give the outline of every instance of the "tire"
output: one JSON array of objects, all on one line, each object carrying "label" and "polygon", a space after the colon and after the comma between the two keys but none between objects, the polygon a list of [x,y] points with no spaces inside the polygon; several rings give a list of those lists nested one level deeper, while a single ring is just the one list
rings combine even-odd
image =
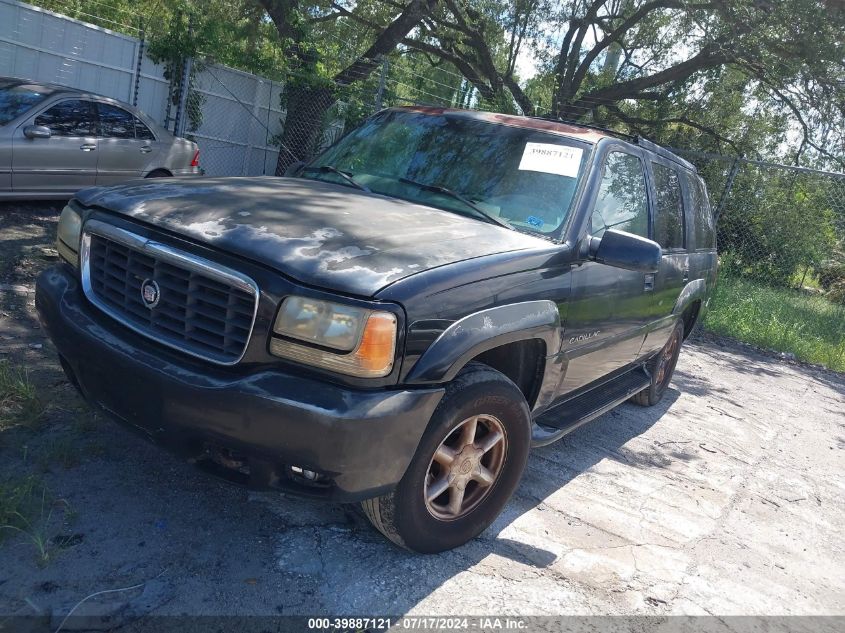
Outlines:
[{"label": "tire", "polygon": [[[418,553],[436,553],[460,546],[478,535],[494,521],[514,492],[523,474],[531,442],[531,425],[529,407],[519,388],[503,374],[479,363],[470,363],[446,388],[446,392],[434,413],[406,472],[399,484],[391,493],[361,502],[364,512],[374,527],[395,544]],[[444,481],[451,483],[443,489]]]},{"label": "tire", "polygon": [[144,178],[159,178],[172,177],[172,174],[171,174],[165,170],[161,169],[156,169],[147,174]]},{"label": "tire", "polygon": [[656,405],[662,398],[672,378],[678,359],[684,336],[684,324],[679,321],[675,326],[667,342],[658,354],[647,363],[646,367],[651,377],[651,382],[649,387],[633,396],[630,401],[639,405],[647,407]]}]

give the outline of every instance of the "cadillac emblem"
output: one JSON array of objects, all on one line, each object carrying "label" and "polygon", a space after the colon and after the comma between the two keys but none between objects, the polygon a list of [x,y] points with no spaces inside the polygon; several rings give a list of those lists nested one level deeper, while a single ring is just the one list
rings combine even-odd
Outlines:
[{"label": "cadillac emblem", "polygon": [[149,279],[145,279],[142,283],[140,288],[142,301],[146,308],[153,309],[158,304],[161,296],[160,288],[156,281]]}]

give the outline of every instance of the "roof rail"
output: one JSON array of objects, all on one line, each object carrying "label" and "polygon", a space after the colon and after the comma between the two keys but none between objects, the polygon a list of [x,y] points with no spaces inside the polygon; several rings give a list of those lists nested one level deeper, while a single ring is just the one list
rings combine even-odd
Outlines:
[{"label": "roof rail", "polygon": [[632,142],[636,142],[636,136],[621,132],[608,128],[596,125],[581,122],[573,120],[552,117],[534,116],[528,117],[528,118],[567,124],[580,127],[591,129],[603,132],[609,135],[613,136]]}]

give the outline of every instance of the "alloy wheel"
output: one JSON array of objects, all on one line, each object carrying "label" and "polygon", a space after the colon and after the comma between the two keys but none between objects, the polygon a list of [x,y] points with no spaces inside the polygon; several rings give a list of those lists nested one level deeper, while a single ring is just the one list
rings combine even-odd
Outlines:
[{"label": "alloy wheel", "polygon": [[492,489],[502,469],[507,449],[507,437],[502,424],[496,417],[489,415],[475,415],[461,422],[439,445],[429,465],[425,483],[424,496],[426,507],[433,516],[441,520],[456,520],[468,514],[483,500]]}]

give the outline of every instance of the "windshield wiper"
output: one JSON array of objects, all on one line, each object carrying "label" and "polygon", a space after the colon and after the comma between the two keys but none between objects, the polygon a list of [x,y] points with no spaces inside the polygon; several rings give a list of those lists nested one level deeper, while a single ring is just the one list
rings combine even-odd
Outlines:
[{"label": "windshield wiper", "polygon": [[479,207],[473,202],[461,194],[445,187],[437,185],[418,182],[408,178],[400,177],[398,181],[419,187],[421,189],[449,196],[463,203],[472,209],[487,221],[509,229],[514,229],[510,224],[488,213]]},{"label": "windshield wiper", "polygon": [[312,171],[310,172],[331,173],[339,176],[355,187],[366,192],[371,193],[370,189],[364,185],[355,181],[351,173],[345,172],[331,165],[323,165],[319,166],[307,166],[302,169],[303,172]]}]

